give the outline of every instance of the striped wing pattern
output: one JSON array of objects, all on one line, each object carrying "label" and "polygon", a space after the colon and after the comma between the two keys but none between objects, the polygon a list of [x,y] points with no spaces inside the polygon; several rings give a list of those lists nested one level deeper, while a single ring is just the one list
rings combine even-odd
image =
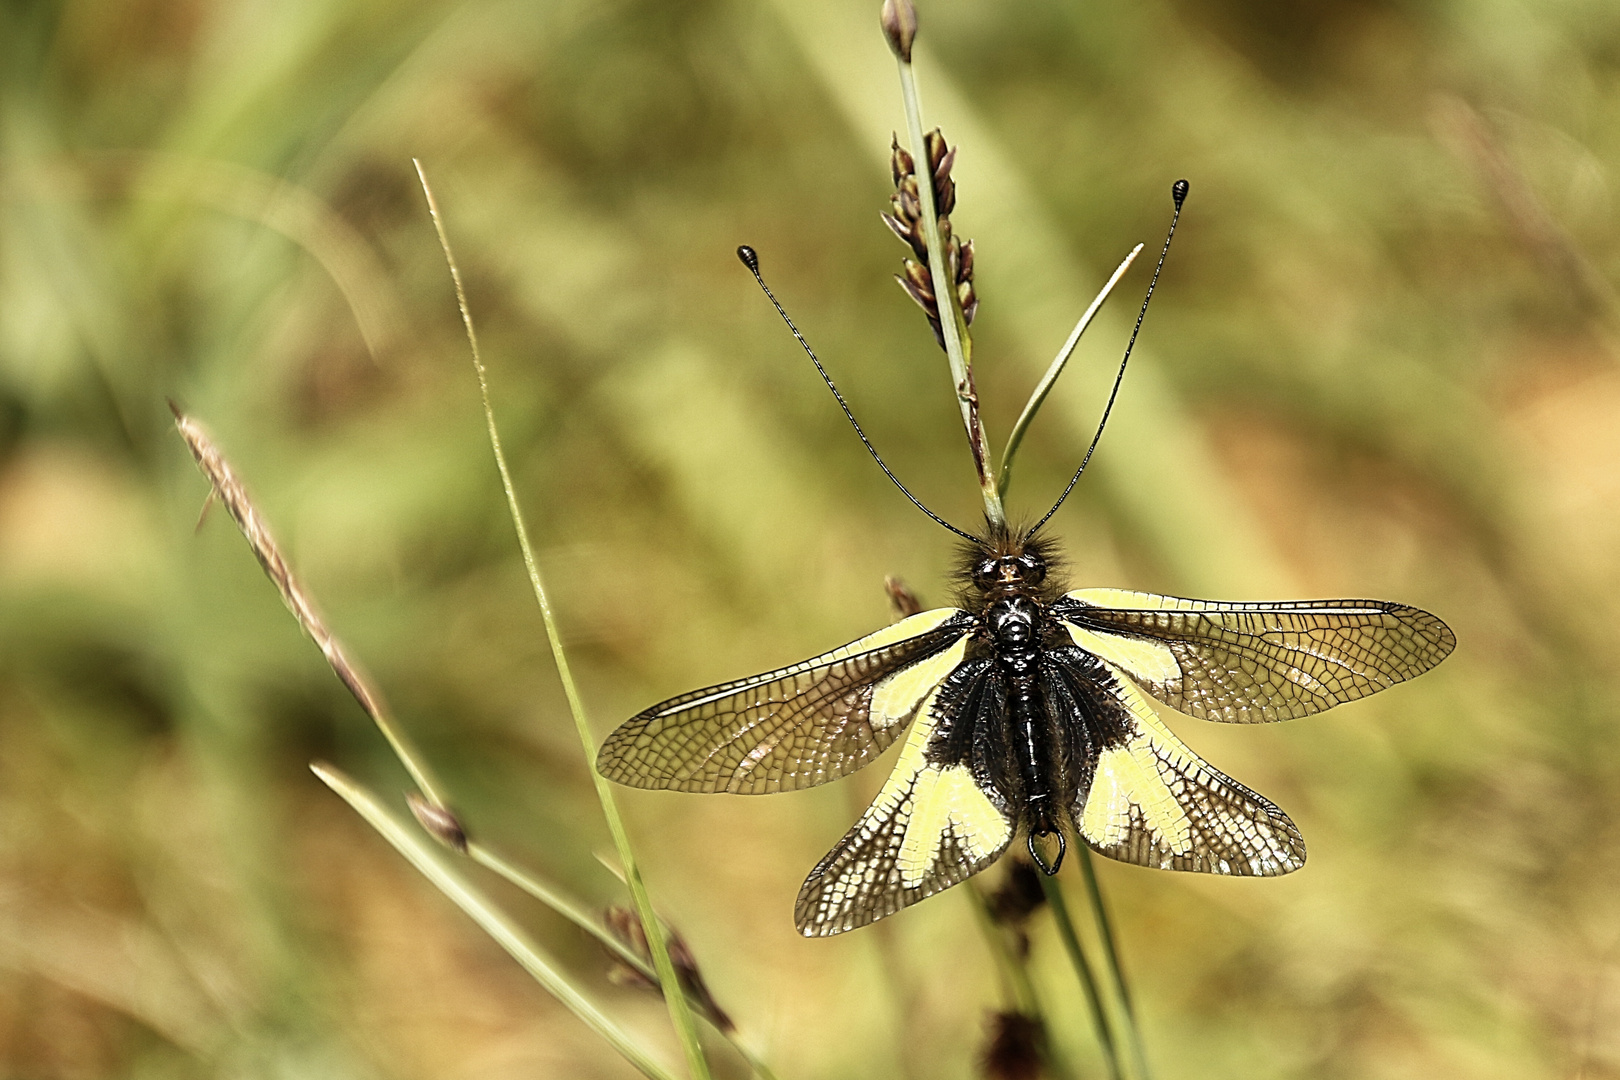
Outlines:
[{"label": "striped wing pattern", "polygon": [[805,936],[828,936],[864,926],[962,881],[992,864],[1006,848],[1017,827],[1006,806],[977,782],[966,764],[942,765],[927,752],[953,725],[978,723],[971,703],[985,700],[975,684],[990,677],[990,660],[970,660],[964,692],[947,698],[941,685],[931,689],[890,777],[863,816],[813,870],[799,892],[794,920]]},{"label": "striped wing pattern", "polygon": [[685,694],[651,707],[616,729],[600,749],[596,766],[603,777],[629,786],[694,792],[756,794],[804,789],[848,774],[869,763],[900,736],[928,694],[959,661],[973,618],[959,609],[945,608],[920,613],[828,653],[779,670]]},{"label": "striped wing pattern", "polygon": [[1115,590],[1095,589],[1070,592],[1052,611],[1065,624],[1076,645],[1115,665],[1155,698],[1181,712],[1211,721],[1250,723],[1293,719],[1370,695],[1433,668],[1455,648],[1455,636],[1439,618],[1419,609],[1387,601],[1339,600],[1268,603],[1221,603]]},{"label": "striped wing pattern", "polygon": [[1277,876],[1298,869],[1306,859],[1304,842],[1294,823],[1273,803],[1212,767],[1172,734],[1158,718],[1144,694],[1118,668],[1105,664],[1109,677],[1079,689],[1092,710],[1108,710],[1112,721],[1108,726],[1124,736],[1098,755],[1090,785],[1082,791],[1073,812],[1078,831],[1094,850],[1116,860],[1156,868],[1239,876]]}]

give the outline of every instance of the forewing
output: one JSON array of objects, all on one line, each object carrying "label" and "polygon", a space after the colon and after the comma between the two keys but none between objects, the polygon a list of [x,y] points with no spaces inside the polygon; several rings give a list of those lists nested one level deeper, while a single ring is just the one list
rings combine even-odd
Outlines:
[{"label": "forewing", "polygon": [[828,936],[869,924],[962,881],[993,863],[1012,839],[1015,823],[995,791],[982,787],[966,764],[939,762],[937,751],[955,725],[977,722],[976,712],[999,701],[986,693],[988,680],[996,677],[989,660],[968,660],[945,685],[931,690],[889,779],[860,820],[812,871],[799,893],[794,914],[799,931],[807,936]]},{"label": "forewing", "polygon": [[1455,646],[1455,636],[1439,618],[1417,608],[1383,601],[1343,600],[1266,603],[1220,603],[1098,588],[1071,592],[1053,608],[1076,644],[1126,672],[1152,696],[1179,711],[1207,720],[1244,723],[1292,719],[1366,696],[1427,671],[1446,657]]},{"label": "forewing", "polygon": [[867,764],[896,740],[928,692],[960,661],[973,620],[966,612],[947,608],[920,613],[828,653],[779,670],[685,694],[651,707],[614,730],[598,753],[597,770],[608,779],[633,787],[750,794],[797,790],[843,776]]},{"label": "forewing", "polygon": [[1116,860],[1157,868],[1243,876],[1276,876],[1296,870],[1305,862],[1305,843],[1292,821],[1273,803],[1211,767],[1163,726],[1144,694],[1116,667],[1107,663],[1084,670],[1059,663],[1070,692],[1092,716],[1094,725],[1112,734],[1098,751],[1089,785],[1083,788],[1073,812],[1078,831],[1094,850]]}]

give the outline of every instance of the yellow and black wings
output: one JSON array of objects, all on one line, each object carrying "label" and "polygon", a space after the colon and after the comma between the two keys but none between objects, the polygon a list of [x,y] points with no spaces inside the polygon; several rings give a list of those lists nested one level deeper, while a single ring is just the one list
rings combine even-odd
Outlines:
[{"label": "yellow and black wings", "polygon": [[685,694],[649,708],[615,730],[600,749],[596,768],[607,779],[634,787],[688,791],[756,794],[803,789],[849,774],[870,762],[899,737],[929,694],[961,660],[973,618],[963,610],[943,608],[917,614],[835,650],[779,670]]},{"label": "yellow and black wings", "polygon": [[1070,812],[1077,832],[1095,850],[1108,857],[1150,867],[1238,876],[1276,876],[1296,870],[1305,863],[1305,846],[1296,825],[1273,803],[1210,766],[1164,726],[1141,690],[1115,665],[1073,649],[1055,651],[1050,676],[1056,692],[1070,701],[1074,715],[1084,716],[1097,741],[1089,758],[1091,776],[1079,786]]},{"label": "yellow and black wings", "polygon": [[1292,719],[1366,696],[1427,671],[1446,657],[1455,646],[1455,636],[1439,618],[1419,609],[1391,602],[1354,600],[1247,603],[1210,602],[1118,590],[1092,589],[1070,592],[1052,609],[1077,646],[1116,666],[1153,697],[1179,711],[1205,720],[1246,723]]},{"label": "yellow and black wings", "polygon": [[926,695],[906,743],[888,779],[862,817],[812,871],[800,891],[795,908],[796,926],[806,936],[828,936],[869,924],[962,881],[993,863],[1007,847],[1017,827],[1016,810],[964,762],[941,761],[937,749],[957,727],[975,731],[997,721],[991,714],[1005,709],[989,659],[960,659]]},{"label": "yellow and black wings", "polygon": [[1243,876],[1274,876],[1302,866],[1306,851],[1297,827],[1277,806],[1204,762],[1160,722],[1146,695],[1189,715],[1222,722],[1267,722],[1305,716],[1376,692],[1431,669],[1453,650],[1456,638],[1439,618],[1413,607],[1382,601],[1344,600],[1267,603],[1221,603],[1097,588],[1068,593],[1052,610],[1087,661],[1058,667],[1062,684],[1111,740],[1094,754],[1092,775],[1071,811],[1079,833],[1095,850],[1114,859],[1154,867]]}]

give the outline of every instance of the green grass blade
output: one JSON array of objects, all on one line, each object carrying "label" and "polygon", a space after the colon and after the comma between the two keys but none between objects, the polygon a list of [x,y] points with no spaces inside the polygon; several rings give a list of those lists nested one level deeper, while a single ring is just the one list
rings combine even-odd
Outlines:
[{"label": "green grass blade", "polygon": [[1010,483],[1013,460],[1027,430],[1068,361],[1083,334],[1114,288],[1144,248],[1140,242],[1123,260],[1082,315],[1034,390],[1012,429],[1002,455],[997,481],[998,494],[1004,499]]},{"label": "green grass blade", "polygon": [[1111,1080],[1123,1080],[1117,1043],[1102,1000],[1092,966],[1085,954],[1069,913],[1065,898],[1056,877],[1042,874],[1040,880],[1066,952],[1086,995],[1101,1046],[1108,1064]]},{"label": "green grass blade", "polygon": [[643,926],[675,1031],[683,1047],[693,1080],[709,1080],[711,1074],[700,1043],[694,1019],[670,959],[662,925],[652,908],[609,783],[595,771],[595,746],[581,696],[573,678],[554,615],[534,554],[503,450],[492,405],[487,378],[459,269],[431,188],[419,162],[415,162],[432,219],[452,277],[477,376],[489,438],[529,579],[543,618],[548,640],[605,818],[623,866],[637,914]]},{"label": "green grass blade", "polygon": [[642,1074],[654,1080],[675,1080],[672,1074],[666,1070],[580,991],[536,943],[440,855],[434,842],[396,817],[370,792],[331,766],[314,762],[311,770],[379,832],[390,844],[510,954],[543,987],[609,1043]]},{"label": "green grass blade", "polygon": [[[467,844],[467,856],[503,878],[590,934],[621,961],[648,979],[656,981],[657,971],[638,953],[612,933],[596,915],[582,904],[525,868],[517,865],[484,844],[474,841]],[[774,1080],[774,1074],[749,1045],[734,1033],[714,1024],[712,1018],[705,1016],[716,1032],[732,1046],[761,1080]]]},{"label": "green grass blade", "polygon": [[1079,861],[1086,884],[1089,905],[1102,943],[1112,982],[1117,993],[1135,1066],[1136,1073],[1140,1080],[1152,1080],[1138,1024],[1132,995],[1122,967],[1112,925],[1096,873],[1091,851],[1083,846],[1079,853]]}]

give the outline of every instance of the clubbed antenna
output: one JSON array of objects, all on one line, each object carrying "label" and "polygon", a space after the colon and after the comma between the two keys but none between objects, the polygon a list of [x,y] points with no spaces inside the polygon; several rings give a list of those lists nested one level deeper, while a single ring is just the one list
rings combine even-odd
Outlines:
[{"label": "clubbed antenna", "polygon": [[[883,220],[916,257],[904,259],[903,274],[895,278],[926,314],[941,348],[945,348],[939,305],[931,275],[914,158],[895,138],[892,144],[891,169],[896,191],[891,198],[891,213],[882,214]],[[956,149],[948,146],[940,130],[936,128],[924,137],[947,274],[956,289],[966,325],[972,323],[978,302],[973,283],[973,241],[959,242],[954,236],[948,215],[955,205],[955,185],[951,175]]]},{"label": "clubbed antenna", "polygon": [[971,534],[949,523],[922,504],[891,471],[862,430],[847,403],[812,349],[763,279],[756,251],[746,244],[737,249],[738,257],[750,271],[793,335],[812,361],[818,372],[838,402],[861,441],[885,474],[916,507],[941,526],[973,543],[978,543],[978,539]]},{"label": "clubbed antenna", "polygon": [[1030,531],[1031,536],[1053,516],[1072,490],[1089,463],[1105,428],[1122,382],[1123,376],[1170,246],[1184,201],[1190,189],[1189,181],[1179,178],[1172,186],[1174,210],[1169,230],[1109,396],[1097,430],[1079,467],[1054,505]]}]

